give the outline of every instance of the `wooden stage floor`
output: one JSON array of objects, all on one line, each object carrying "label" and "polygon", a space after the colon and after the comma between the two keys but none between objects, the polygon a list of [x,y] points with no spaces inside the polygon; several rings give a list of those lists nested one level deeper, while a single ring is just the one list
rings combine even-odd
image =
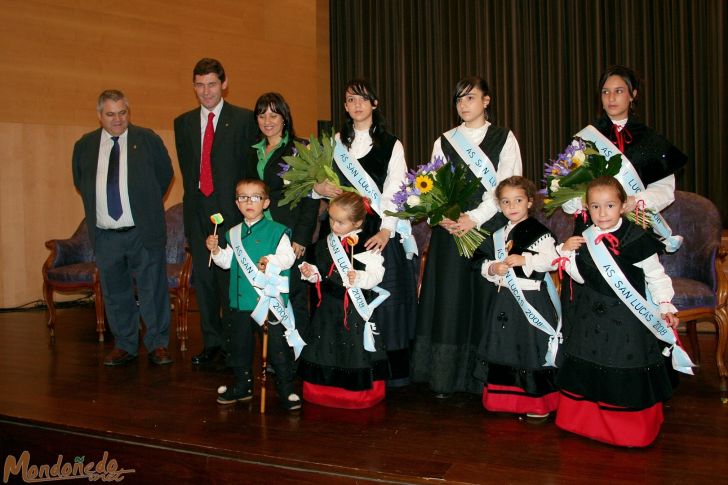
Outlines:
[{"label": "wooden stage floor", "polygon": [[[666,409],[662,433],[654,445],[644,450],[617,449],[559,431],[552,422],[535,426],[508,415],[493,415],[483,411],[478,396],[462,394],[438,401],[423,385],[388,391],[387,401],[367,411],[344,411],[306,405],[300,413],[291,414],[279,409],[274,393],[269,393],[268,413],[260,415],[257,395],[252,403],[222,407],[215,403],[217,387],[232,377],[220,369],[194,369],[189,358],[201,346],[196,314],[191,314],[191,350],[185,353],[173,348],[174,365],[159,368],[149,364],[145,354],[126,368],[105,368],[100,362],[113,345],[109,337],[104,345],[96,342],[93,309],[60,309],[54,345],[49,344],[43,312],[0,313],[0,457],[6,470],[9,455],[18,461],[25,450],[31,465],[64,463],[101,461],[104,453],[127,473],[117,476],[127,483],[440,483],[728,483],[728,407],[719,400],[719,382],[714,362],[715,335],[700,335],[704,366],[693,378],[685,378]],[[22,483],[21,476],[11,472],[8,483]],[[178,347],[174,337],[170,346]]]}]

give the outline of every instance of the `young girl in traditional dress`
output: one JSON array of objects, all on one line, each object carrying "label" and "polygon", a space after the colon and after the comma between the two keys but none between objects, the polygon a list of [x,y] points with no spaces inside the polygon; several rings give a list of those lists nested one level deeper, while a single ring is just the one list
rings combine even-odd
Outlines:
[{"label": "young girl in traditional dress", "polygon": [[[501,211],[508,221],[485,240],[479,251],[485,259],[478,263],[482,276],[498,287],[497,295],[491,302],[474,372],[476,377],[485,383],[482,400],[484,407],[490,411],[525,414],[529,420],[544,420],[557,408],[559,396],[554,383],[555,373],[554,360],[560,334],[559,318],[555,306],[559,304],[555,288],[548,279],[558,257],[555,239],[550,230],[528,214],[537,190],[531,181],[519,176],[512,176],[500,182],[496,189],[496,195]],[[547,282],[551,284],[552,293],[547,290]]]},{"label": "young girl in traditional dress", "polygon": [[[627,197],[625,190],[615,178],[606,176],[591,181],[587,190],[587,203],[592,225],[556,249],[571,260],[564,267],[574,281],[562,284],[564,311],[564,343],[559,353],[561,362],[556,382],[561,391],[556,423],[562,429],[600,441],[621,446],[639,447],[651,444],[659,432],[663,420],[662,403],[672,396],[673,386],[662,350],[667,346],[650,331],[650,327],[661,328],[662,334],[672,333],[678,324],[676,309],[670,302],[674,294],[671,279],[665,273],[657,256],[665,247],[651,232],[623,218]],[[655,304],[653,317],[645,317],[650,306],[648,292]],[[680,352],[674,345],[671,351]]]},{"label": "young girl in traditional dress", "polygon": [[476,351],[480,341],[490,298],[496,289],[472,269],[471,261],[459,255],[452,233],[465,233],[477,227],[489,228],[487,223],[497,212],[498,207],[494,194],[497,183],[506,178],[523,173],[518,141],[510,130],[493,125],[489,122],[487,108],[491,102],[490,89],[481,77],[466,77],[456,84],[453,103],[463,123],[436,139],[431,158],[441,157],[449,163],[465,163],[471,159],[466,153],[476,153],[493,170],[481,178],[479,190],[457,220],[446,219],[433,229],[420,292],[416,336],[413,350],[412,377],[414,381],[427,382],[437,397],[447,397],[454,391],[482,392],[482,383],[473,377]]},{"label": "young girl in traditional dress", "polygon": [[383,257],[376,251],[368,250],[353,254],[357,248],[358,236],[366,215],[365,203],[362,197],[352,192],[345,192],[332,200],[329,207],[331,233],[316,244],[315,265],[304,263],[300,265],[302,277],[316,284],[321,299],[311,322],[311,329],[299,363],[299,373],[303,379],[303,397],[306,401],[330,407],[358,409],[374,406],[385,397],[385,381],[390,375],[386,353],[376,328],[362,317],[362,307],[365,314],[367,304],[372,307],[372,292],[364,291],[377,287],[384,275]]},{"label": "young girl in traditional dress", "polygon": [[[378,97],[368,81],[357,79],[349,82],[345,89],[344,105],[346,118],[340,133],[336,134],[335,168],[343,185],[355,187],[361,195],[373,201],[372,206],[374,213],[368,217],[362,227],[362,237],[365,249],[380,251],[384,259],[385,275],[380,287],[390,292],[390,297],[379,306],[372,317],[380,331],[390,364],[392,375],[386,385],[394,387],[408,384],[410,363],[409,355],[411,343],[414,338],[417,302],[416,287],[416,274],[412,257],[416,249],[414,238],[408,236],[410,230],[409,223],[384,214],[384,210],[397,211],[392,198],[405,180],[407,168],[402,143],[393,135],[386,131]],[[336,197],[342,190],[327,182],[315,185],[315,193],[327,197]]]}]

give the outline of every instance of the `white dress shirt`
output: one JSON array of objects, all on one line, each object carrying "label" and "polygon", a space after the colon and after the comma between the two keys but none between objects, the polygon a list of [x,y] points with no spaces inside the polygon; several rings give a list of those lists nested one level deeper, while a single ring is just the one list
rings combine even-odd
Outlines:
[{"label": "white dress shirt", "polygon": [[109,158],[113,144],[112,135],[102,128],[96,175],[96,226],[102,229],[116,229],[135,226],[130,204],[128,189],[128,162],[127,151],[128,129],[119,137],[119,185],[122,209],[122,213],[118,221],[114,219],[108,214],[107,195],[107,179],[109,164]]}]

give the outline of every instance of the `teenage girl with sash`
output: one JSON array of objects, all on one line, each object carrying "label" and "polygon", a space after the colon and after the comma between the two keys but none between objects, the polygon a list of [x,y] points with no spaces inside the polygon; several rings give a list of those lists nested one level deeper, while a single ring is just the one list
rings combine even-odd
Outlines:
[{"label": "teenage girl with sash", "polygon": [[[418,251],[408,222],[384,214],[384,210],[397,211],[392,198],[405,180],[407,167],[402,144],[396,137],[386,131],[377,96],[369,82],[364,80],[353,80],[348,83],[345,90],[345,103],[346,119],[340,133],[336,134],[336,147],[334,155],[335,168],[343,185],[355,187],[362,196],[369,198],[374,213],[367,218],[362,228],[365,249],[380,251],[384,258],[385,272],[384,279],[379,286],[390,292],[390,297],[377,308],[372,318],[377,324],[386,348],[392,374],[386,385],[391,387],[409,384],[409,353],[415,330],[417,301],[416,290],[416,273],[412,258]],[[315,185],[315,193],[330,198],[339,195],[341,190],[326,182]]]},{"label": "teenage girl with sash", "polygon": [[[623,166],[617,177],[628,195],[625,205],[625,212],[648,209],[656,214],[653,218],[653,230],[666,241],[667,250],[671,252],[679,248],[680,242],[673,237],[669,228],[658,213],[668,206],[674,201],[675,184],[675,173],[687,163],[687,156],[663,137],[637,119],[634,108],[639,92],[639,79],[633,70],[624,66],[616,65],[605,70],[599,81],[600,96],[603,115],[576,135],[594,141],[603,154],[610,156],[617,152],[622,154]],[[564,211],[571,212],[581,209],[582,202],[579,198],[564,205]]]},{"label": "teenage girl with sash", "polygon": [[453,103],[463,123],[436,139],[431,158],[441,157],[451,164],[480,159],[485,170],[470,169],[470,175],[480,180],[479,190],[457,220],[446,219],[433,229],[424,271],[419,302],[416,337],[413,352],[412,379],[419,382],[427,382],[437,397],[446,397],[455,391],[482,392],[482,383],[473,377],[473,372],[477,348],[481,338],[490,296],[495,292],[495,287],[480,276],[469,260],[459,256],[452,233],[465,233],[476,227],[490,228],[488,222],[497,214],[498,206],[494,194],[497,183],[509,177],[522,174],[521,156],[517,140],[510,130],[492,125],[488,120],[487,109],[491,101],[490,91],[486,82],[481,77],[467,77],[457,83],[453,97]]},{"label": "teenage girl with sash", "polygon": [[604,176],[591,181],[587,189],[587,205],[591,220],[588,228],[569,239],[556,249],[570,261],[564,265],[571,281],[562,283],[564,322],[564,342],[559,354],[559,371],[556,382],[561,391],[556,423],[562,429],[600,441],[620,446],[641,447],[651,444],[658,434],[663,420],[663,402],[671,397],[673,389],[669,368],[670,362],[664,355],[672,354],[673,368],[689,373],[691,364],[685,353],[675,343],[674,329],[678,326],[677,309],[670,303],[674,293],[671,279],[666,274],[657,256],[665,247],[652,233],[622,217],[626,209],[627,197],[625,190],[614,177]]},{"label": "teenage girl with sash", "polygon": [[249,172],[255,174],[269,186],[270,205],[264,213],[266,218],[282,224],[291,230],[291,245],[296,256],[296,262],[291,269],[290,282],[290,299],[295,317],[296,327],[302,335],[306,334],[309,318],[308,285],[301,280],[298,266],[303,260],[306,249],[311,243],[317,220],[319,201],[309,198],[303,198],[294,209],[289,205],[279,205],[279,201],[283,199],[284,180],[278,175],[282,169],[283,157],[293,154],[295,150],[294,143],[296,139],[290,107],[280,93],[269,92],[262,95],[257,100],[254,112],[256,116],[260,138],[259,142],[251,147],[255,154],[249,158],[256,164]]},{"label": "teenage girl with sash", "polygon": [[386,292],[377,287],[385,273],[382,256],[375,250],[363,250],[358,237],[366,215],[366,206],[361,196],[352,192],[345,192],[332,200],[329,207],[330,234],[317,242],[315,250],[315,265],[303,262],[300,266],[302,277],[316,285],[320,300],[311,321],[311,330],[301,356],[298,371],[303,380],[303,397],[306,401],[329,407],[360,409],[373,406],[385,398],[385,380],[390,376],[386,353],[378,331],[371,317],[371,312],[386,296]]},{"label": "teenage girl with sash", "polygon": [[488,411],[525,414],[528,421],[543,421],[557,408],[559,396],[554,383],[556,370],[554,366],[560,335],[560,304],[558,295],[549,274],[558,258],[554,236],[545,226],[529,215],[536,191],[534,183],[518,175],[504,180],[496,187],[496,197],[507,222],[486,239],[478,251],[484,259],[478,265],[484,278],[499,288],[490,306],[474,372],[475,376],[485,383],[481,402]]}]

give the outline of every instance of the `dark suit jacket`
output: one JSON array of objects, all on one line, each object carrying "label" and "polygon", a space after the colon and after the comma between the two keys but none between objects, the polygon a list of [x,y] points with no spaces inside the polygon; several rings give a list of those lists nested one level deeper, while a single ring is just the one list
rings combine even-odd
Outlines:
[{"label": "dark suit jacket", "polygon": [[[290,204],[280,206],[278,202],[284,198],[283,190],[284,188],[283,179],[277,175],[282,169],[279,164],[283,162],[283,156],[293,155],[294,143],[291,138],[288,143],[274,152],[265,167],[263,181],[269,186],[271,203],[269,207],[273,220],[286,226],[292,230],[292,241],[306,247],[311,244],[317,220],[319,200],[308,198],[302,199],[295,208],[291,209]],[[257,165],[257,154],[255,149],[251,149],[251,166],[250,171],[258,178]],[[304,142],[302,139],[297,141]]]},{"label": "dark suit jacket", "polygon": [[[136,126],[130,124],[128,128],[127,148],[128,182],[129,199],[133,218],[145,246],[150,247],[164,247],[166,243],[166,229],[164,213],[163,197],[170,185],[173,177],[173,171],[170,158],[161,138],[150,129]],[[82,136],[75,144],[73,152],[72,165],[74,184],[82,196],[91,244],[95,244],[96,212],[96,178],[102,128],[100,128]]]},{"label": "dark suit jacket", "polygon": [[[240,179],[254,175],[248,173],[248,157],[257,133],[257,127],[252,111],[224,102],[216,128],[211,154],[214,191],[210,197],[214,199],[214,204],[223,216],[225,222],[217,230],[223,232],[242,221],[242,216],[235,204],[235,185]],[[204,197],[199,190],[199,179],[201,152],[200,107],[176,117],[174,121],[175,140],[178,159],[183,179],[184,191],[183,201],[185,226],[185,234],[189,242],[204,235],[190,234],[191,228],[198,226],[191,221],[200,216],[196,213],[200,209],[199,198]],[[213,214],[202,214],[207,217]]]}]

